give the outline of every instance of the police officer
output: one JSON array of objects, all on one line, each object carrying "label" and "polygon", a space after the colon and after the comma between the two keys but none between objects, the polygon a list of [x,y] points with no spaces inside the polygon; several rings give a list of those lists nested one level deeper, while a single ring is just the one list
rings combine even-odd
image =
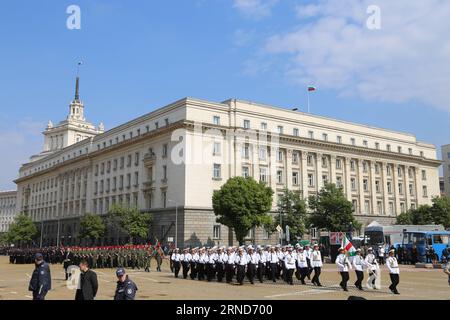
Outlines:
[{"label": "police officer", "polygon": [[235,259],[236,257],[232,247],[229,247],[227,250],[226,256],[224,256],[225,269],[226,283],[231,283],[233,279],[235,272]]},{"label": "police officer", "polygon": [[46,295],[51,289],[51,277],[49,265],[45,262],[42,254],[38,252],[35,256],[35,268],[31,277],[29,285],[29,291],[32,291],[33,295],[33,300],[45,300]]},{"label": "police officer", "polygon": [[314,249],[310,255],[311,267],[313,268],[314,272],[314,276],[312,280],[312,283],[320,287],[322,286],[319,278],[321,273],[321,269],[323,265],[320,251],[319,250],[319,246],[315,243],[314,248]]},{"label": "police officer", "polygon": [[373,247],[372,249],[371,247],[367,249],[368,253],[365,259],[365,263],[368,269],[369,277],[367,281],[367,286],[368,288],[377,289],[376,285],[377,271],[379,268],[378,262],[373,251]]},{"label": "police officer", "polygon": [[388,288],[395,294],[400,294],[397,290],[397,286],[399,283],[399,274],[400,272],[398,262],[395,256],[395,250],[393,249],[389,251],[389,256],[386,260],[386,264],[389,270],[391,282],[391,284]]},{"label": "police officer", "polygon": [[335,262],[337,266],[339,272],[341,276],[341,280],[340,284],[341,288],[345,291],[348,291],[347,287],[347,283],[349,279],[349,269],[353,269],[346,254],[346,252],[344,248],[340,248],[339,250],[339,254],[337,257]]},{"label": "police officer", "polygon": [[246,249],[248,249],[248,256],[247,254],[248,261],[247,272],[247,276],[251,284],[254,284],[254,280],[259,262],[259,256],[258,254],[254,252],[254,250],[252,246],[250,246]]},{"label": "police officer", "polygon": [[135,300],[135,296],[138,289],[135,283],[130,279],[126,273],[125,269],[121,268],[118,268],[116,272],[117,278],[118,278],[116,291],[115,293],[114,300]]},{"label": "police officer", "polygon": [[277,277],[278,265],[279,259],[274,247],[271,247],[268,256],[268,261],[267,261],[270,265],[270,277],[275,284]]},{"label": "police officer", "polygon": [[247,264],[248,266],[249,261],[246,255],[244,255],[244,251],[243,248],[239,248],[238,254],[236,257],[235,262],[237,269],[237,281],[239,285],[243,285],[243,282],[245,277],[246,269]]},{"label": "police officer", "polygon": [[192,259],[192,255],[189,253],[189,249],[185,248],[183,251],[183,254],[180,255],[180,259],[182,267],[183,278],[186,279],[187,279],[189,270],[190,268],[190,263]]},{"label": "police officer", "polygon": [[286,282],[291,285],[293,285],[293,274],[296,267],[296,263],[295,258],[292,251],[292,247],[288,247],[287,253],[284,259],[284,269],[286,273],[285,276]]},{"label": "police officer", "polygon": [[307,255],[305,252],[303,247],[299,247],[298,249],[297,258],[297,265],[298,271],[300,275],[300,280],[303,285],[305,285],[305,278],[307,277],[309,270],[307,260]]},{"label": "police officer", "polygon": [[355,285],[359,290],[363,291],[362,284],[363,278],[364,280],[364,274],[363,270],[365,265],[365,262],[361,254],[361,249],[356,249],[356,254],[353,260],[353,266],[355,269],[357,280],[355,283]]},{"label": "police officer", "polygon": [[172,254],[171,259],[173,269],[172,269],[175,275],[175,278],[178,278],[179,273],[181,264],[180,259],[181,255],[179,254],[179,250],[177,247]]}]

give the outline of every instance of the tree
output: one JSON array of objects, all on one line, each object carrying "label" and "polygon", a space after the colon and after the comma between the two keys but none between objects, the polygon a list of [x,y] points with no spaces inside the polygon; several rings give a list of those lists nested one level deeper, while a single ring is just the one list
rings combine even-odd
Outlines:
[{"label": "tree", "polygon": [[97,240],[105,235],[106,227],[103,220],[100,216],[94,214],[86,213],[82,218],[80,222],[81,228],[80,237],[84,239]]},{"label": "tree", "polygon": [[319,229],[325,229],[329,231],[340,232],[347,232],[351,229],[358,229],[362,226],[355,218],[353,214],[352,203],[348,201],[343,192],[342,188],[337,188],[335,184],[326,184],[324,188],[317,195],[309,197],[308,202],[310,211],[309,221],[309,225]]},{"label": "tree", "polygon": [[26,243],[31,242],[38,232],[37,228],[33,222],[30,217],[24,214],[19,214],[21,215],[16,216],[13,223],[10,225],[9,230],[6,234],[6,241],[10,243],[17,243],[22,242]]},{"label": "tree", "polygon": [[273,198],[273,190],[262,182],[258,183],[252,178],[235,177],[229,179],[218,191],[214,191],[212,199],[214,212],[217,217],[217,222],[227,226],[235,232],[236,238],[240,244],[244,244],[244,238],[252,228],[263,226],[269,229],[273,226],[273,218],[267,213],[271,210]]},{"label": "tree", "polygon": [[108,213],[108,220],[117,226],[124,232],[128,235],[129,239],[129,243],[133,243],[133,238],[136,237],[147,238],[148,236],[149,228],[152,221],[152,217],[150,213],[144,213],[140,212],[138,208],[134,207],[126,207],[118,205],[113,205],[111,209]]},{"label": "tree", "polygon": [[450,198],[448,197],[442,196],[444,197],[437,197],[433,198],[433,205],[431,209],[431,214],[433,218],[435,224],[441,224],[446,228],[450,228]]},{"label": "tree", "polygon": [[412,216],[411,211],[406,211],[408,212],[404,212],[397,216],[396,223],[396,224],[401,225],[413,225],[413,220]]},{"label": "tree", "polygon": [[413,225],[423,225],[434,224],[434,219],[432,215],[431,208],[429,205],[422,205],[415,209],[411,209],[410,211],[412,218]]},{"label": "tree", "polygon": [[286,188],[283,191],[283,195],[279,198],[278,205],[278,214],[275,219],[275,224],[280,220],[280,216],[282,221],[281,225],[284,230],[287,224],[289,227],[291,238],[302,238],[302,237],[306,231],[306,218],[307,220],[306,211],[306,205],[305,201],[301,199],[299,194],[291,191]]}]

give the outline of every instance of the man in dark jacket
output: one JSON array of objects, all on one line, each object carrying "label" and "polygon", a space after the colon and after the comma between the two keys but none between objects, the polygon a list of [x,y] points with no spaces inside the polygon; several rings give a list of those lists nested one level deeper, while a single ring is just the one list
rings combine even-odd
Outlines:
[{"label": "man in dark jacket", "polygon": [[119,268],[116,272],[117,278],[118,278],[116,291],[115,293],[114,300],[135,300],[135,296],[138,289],[136,285],[128,276],[123,268]]},{"label": "man in dark jacket", "polygon": [[32,291],[33,295],[33,300],[45,300],[45,295],[46,297],[47,292],[51,290],[51,277],[49,265],[45,262],[42,254],[38,252],[35,256],[35,268],[31,277],[29,285],[29,291]]},{"label": "man in dark jacket", "polygon": [[97,276],[95,272],[89,269],[89,265],[86,260],[82,260],[79,265],[81,272],[79,281],[79,288],[76,293],[75,300],[94,300],[98,290],[98,283]]}]

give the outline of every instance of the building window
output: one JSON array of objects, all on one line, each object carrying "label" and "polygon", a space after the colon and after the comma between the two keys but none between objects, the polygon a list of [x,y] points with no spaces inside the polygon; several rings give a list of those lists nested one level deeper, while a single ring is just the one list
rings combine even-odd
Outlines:
[{"label": "building window", "polygon": [[409,184],[409,193],[412,197],[413,195],[413,185],[411,184]]},{"label": "building window", "polygon": [[375,182],[375,188],[377,193],[380,193],[381,191],[380,182],[381,181],[377,180]]},{"label": "building window", "polygon": [[293,131],[293,135],[295,136],[299,136],[299,129],[298,128],[294,128]]},{"label": "building window", "polygon": [[365,200],[364,207],[366,215],[367,214],[371,213],[370,212],[370,202],[369,200]]},{"label": "building window", "polygon": [[368,166],[366,161],[363,161],[363,172],[366,173],[368,172]]},{"label": "building window", "polygon": [[313,157],[312,155],[308,155],[307,158],[307,165],[309,166],[313,166]]},{"label": "building window", "polygon": [[221,152],[221,143],[219,142],[214,142],[213,147],[213,155],[216,156],[220,156]]},{"label": "building window", "polygon": [[268,182],[267,175],[267,168],[260,168],[260,181],[266,183]]},{"label": "building window", "polygon": [[308,135],[309,139],[314,139],[314,132],[312,131],[308,131]]},{"label": "building window", "polygon": [[167,191],[163,191],[162,194],[162,202],[163,208],[166,208],[167,206]]},{"label": "building window", "polygon": [[356,164],[355,160],[351,160],[350,163],[350,165],[351,171],[355,171]]},{"label": "building window", "polygon": [[389,153],[391,150],[391,145],[389,144],[386,145],[386,149]]},{"label": "building window", "polygon": [[220,125],[220,117],[218,116],[213,116],[213,124],[216,125]]},{"label": "building window", "polygon": [[342,144],[342,137],[341,136],[337,136],[337,142],[338,144]]},{"label": "building window", "polygon": [[267,156],[267,148],[265,146],[261,146],[259,149],[259,159],[262,160],[266,160]]},{"label": "building window", "polygon": [[402,153],[402,147],[400,146],[398,146],[398,153]]},{"label": "building window", "polygon": [[278,126],[277,129],[278,134],[283,134],[283,126]]},{"label": "building window", "polygon": [[394,204],[393,202],[389,202],[389,212],[390,214],[394,214],[395,213]]},{"label": "building window", "polygon": [[[424,157],[424,152],[422,151],[420,151],[420,157],[424,158],[422,157]],[[450,158],[450,157],[449,156],[449,158]]]},{"label": "building window", "polygon": [[163,145],[162,153],[162,157],[167,157],[168,151],[168,145],[166,144]]},{"label": "building window", "polygon": [[278,170],[277,173],[277,182],[278,184],[282,184],[283,182],[283,172],[282,170]]},{"label": "building window", "polygon": [[351,138],[350,141],[351,141],[351,145],[354,146],[356,145],[356,141],[355,138]]},{"label": "building window", "polygon": [[403,195],[403,183],[399,183],[398,186],[399,194],[402,195]]},{"label": "building window", "polygon": [[131,167],[132,161],[132,156],[130,155],[128,155],[127,160],[127,167]]},{"label": "building window", "polygon": [[165,126],[169,126],[169,119],[167,118],[163,121],[165,121]]},{"label": "building window", "polygon": [[412,148],[410,148],[408,149],[409,155],[413,155],[413,151]]},{"label": "building window", "polygon": [[378,163],[376,163],[375,166],[375,173],[378,174],[380,173],[380,167]]},{"label": "building window", "polygon": [[375,144],[375,149],[379,150],[380,149],[380,145],[377,141]]},{"label": "building window", "polygon": [[423,197],[428,197],[427,186],[423,186]]},{"label": "building window", "polygon": [[351,189],[352,191],[356,191],[356,180],[355,178],[351,178]]},{"label": "building window", "polygon": [[405,203],[401,202],[400,205],[400,209],[401,213],[404,213],[406,211],[405,208]]},{"label": "building window", "polygon": [[249,144],[244,144],[242,148],[242,158],[247,159],[249,159]]},{"label": "building window", "polygon": [[245,166],[243,166],[242,169],[242,175],[244,178],[248,178],[250,176],[249,173],[249,167]]},{"label": "building window", "polygon": [[292,183],[295,187],[296,186],[299,184],[299,173],[297,172],[292,172]]},{"label": "building window", "polygon": [[399,165],[398,170],[398,177],[400,177],[401,179],[402,175],[402,169]]},{"label": "building window", "polygon": [[164,181],[167,180],[167,166],[165,165],[163,165],[163,179]]},{"label": "building window", "polygon": [[322,184],[325,185],[328,183],[328,176],[326,175],[322,175]]},{"label": "building window", "polygon": [[367,179],[363,179],[363,187],[365,192],[368,192],[369,190],[368,180]]},{"label": "building window", "polygon": [[250,120],[244,120],[243,125],[244,129],[250,129]]},{"label": "building window", "polygon": [[214,171],[213,173],[214,179],[220,179],[222,176],[222,165],[215,163],[214,166]]},{"label": "building window", "polygon": [[283,152],[282,150],[278,150],[277,155],[277,159],[276,159],[278,162],[282,162],[283,160]]},{"label": "building window", "polygon": [[134,186],[137,187],[139,186],[139,173],[137,172],[135,172],[134,177]]},{"label": "building window", "polygon": [[213,226],[213,239],[220,239],[221,227],[220,225],[215,225],[217,226]]},{"label": "building window", "polygon": [[328,141],[328,134],[324,133],[323,132],[322,137],[324,141]]},{"label": "building window", "polygon": [[308,174],[308,183],[309,187],[314,187],[314,175],[312,174]]},{"label": "building window", "polygon": [[299,156],[298,152],[293,152],[292,155],[292,163],[297,164],[299,161]]},{"label": "building window", "polygon": [[352,205],[353,213],[357,213],[357,200],[352,200]]},{"label": "building window", "polygon": [[336,159],[336,169],[341,169],[342,167],[342,163],[341,159]]},{"label": "building window", "polygon": [[422,180],[425,181],[427,179],[426,174],[426,170],[422,170]]},{"label": "building window", "polygon": [[387,190],[389,194],[392,194],[392,183],[391,182],[387,182]]},{"label": "building window", "polygon": [[323,168],[327,168],[328,164],[327,157],[325,157],[325,156],[321,158],[322,162],[322,166]]},{"label": "building window", "polygon": [[411,179],[413,177],[412,170],[411,168],[408,168],[408,177]]},{"label": "building window", "polygon": [[390,176],[391,176],[391,166],[389,165],[388,164],[386,168],[387,172],[387,175]]},{"label": "building window", "polygon": [[368,147],[368,141],[367,140],[363,140],[363,145],[364,147]]},{"label": "building window", "polygon": [[260,128],[262,129],[260,130],[266,131],[267,129],[267,123],[263,122],[262,121]]},{"label": "building window", "polygon": [[135,154],[135,166],[138,166],[139,164],[140,158],[140,154],[141,153],[137,152]]},{"label": "building window", "polygon": [[383,210],[382,203],[381,201],[377,201],[377,210],[379,214],[383,214]]},{"label": "building window", "polygon": [[342,186],[342,178],[341,176],[337,176],[336,179],[336,186],[339,188],[343,187]]}]

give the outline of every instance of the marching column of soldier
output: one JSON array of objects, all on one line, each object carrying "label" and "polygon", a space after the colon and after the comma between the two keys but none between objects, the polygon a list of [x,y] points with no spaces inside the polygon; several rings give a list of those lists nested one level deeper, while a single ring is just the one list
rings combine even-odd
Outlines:
[{"label": "marching column of soldier", "polygon": [[[186,248],[181,251],[177,248],[170,254],[171,269],[177,279],[181,274],[184,279],[213,281],[231,283],[243,285],[245,279],[252,284],[256,281],[260,282],[269,281],[276,282],[281,280],[290,285],[294,285],[294,276],[302,285],[306,285],[306,277],[313,285],[321,287],[320,277],[323,265],[323,258],[318,244],[311,246],[276,246],[256,247],[251,246],[241,247]],[[349,270],[355,269],[356,278],[355,287],[363,292],[364,270],[368,274],[366,285],[369,289],[380,289],[380,285],[376,280],[380,277],[379,264],[372,248],[368,248],[367,254],[364,258],[360,249],[356,250],[355,256],[350,258],[344,248],[340,248],[335,262],[341,278],[340,286],[344,291],[348,291],[347,284],[350,278]],[[397,287],[399,280],[399,269],[398,262],[395,256],[395,250],[391,250],[386,260],[391,280],[390,291],[398,295]]]},{"label": "marching column of soldier", "polygon": [[152,258],[156,263],[156,271],[161,271],[161,266],[165,255],[162,249],[159,245],[131,245],[127,246],[118,246],[96,247],[83,248],[79,247],[54,247],[38,249],[39,248],[21,249],[12,249],[8,252],[10,264],[33,264],[36,253],[42,254],[43,260],[51,264],[63,264],[65,269],[72,265],[78,265],[82,260],[86,260],[92,269],[115,268],[121,267],[142,270],[150,273]]}]

